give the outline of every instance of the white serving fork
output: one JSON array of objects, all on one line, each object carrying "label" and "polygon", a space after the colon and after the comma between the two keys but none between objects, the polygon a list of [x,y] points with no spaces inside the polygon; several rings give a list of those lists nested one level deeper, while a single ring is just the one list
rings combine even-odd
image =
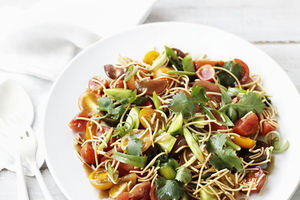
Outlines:
[{"label": "white serving fork", "polygon": [[17,174],[18,200],[28,200],[28,193],[26,188],[26,184],[23,173],[23,167],[22,162],[26,162],[32,172],[35,176],[39,184],[44,196],[46,200],[53,200],[46,186],[42,176],[40,172],[36,162],[37,140],[31,126],[34,116],[32,103],[29,97],[23,88],[14,82],[12,81],[6,81],[1,85],[0,90],[0,95],[2,99],[0,99],[0,129],[5,135],[7,139],[5,145],[8,149],[12,149],[16,162]]}]

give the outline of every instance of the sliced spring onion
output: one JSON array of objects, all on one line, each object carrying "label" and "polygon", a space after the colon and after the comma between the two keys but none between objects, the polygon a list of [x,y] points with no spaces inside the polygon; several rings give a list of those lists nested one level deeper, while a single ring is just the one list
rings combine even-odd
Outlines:
[{"label": "sliced spring onion", "polygon": [[179,131],[182,127],[183,123],[183,117],[182,113],[177,113],[173,119],[172,122],[169,127],[168,132],[173,135],[175,135],[172,133],[175,133]]},{"label": "sliced spring onion", "polygon": [[166,178],[167,179],[171,180],[175,178],[176,174],[175,168],[174,170],[173,167],[167,163],[163,163],[159,169],[159,171],[160,175]]},{"label": "sliced spring onion", "polygon": [[163,110],[160,108],[161,104],[161,103],[155,91],[154,90],[152,100],[156,109],[161,110]]},{"label": "sliced spring onion", "polygon": [[137,72],[138,70],[138,68],[135,64],[134,66],[130,66],[128,70],[129,74],[125,79],[126,82],[130,80]]},{"label": "sliced spring onion", "polygon": [[236,144],[229,139],[227,139],[225,143],[227,143],[225,144],[231,147],[236,151],[240,151],[241,149],[241,147]]},{"label": "sliced spring onion", "polygon": [[197,159],[195,155],[193,155],[187,162],[182,165],[183,167],[187,167],[194,163]]},{"label": "sliced spring onion", "polygon": [[205,106],[202,106],[203,111],[212,119],[217,121],[217,123],[227,126],[231,127],[235,125],[233,123],[230,119],[226,114],[215,109],[213,109],[222,119],[224,121],[218,121],[212,113],[210,108]]},{"label": "sliced spring onion", "polygon": [[[282,139],[279,132],[277,131],[270,131],[269,133],[265,135],[264,142],[273,146],[274,147],[273,152],[276,153],[280,153],[286,151],[289,147],[289,141],[287,140],[285,144],[282,147]],[[273,137],[272,139],[272,135],[275,135],[274,139]],[[271,139],[268,138],[271,137]]]},{"label": "sliced spring onion", "polygon": [[171,71],[166,72],[170,74],[183,75],[185,75],[192,76],[197,74],[194,72],[183,71],[169,70]]},{"label": "sliced spring onion", "polygon": [[188,55],[184,57],[182,61],[183,69],[184,71],[191,72],[195,72],[195,70],[192,58],[190,55]]},{"label": "sliced spring onion", "polygon": [[163,133],[159,136],[157,138],[156,143],[160,145],[160,146],[164,151],[171,152],[172,149],[176,141],[176,138],[171,135],[169,134],[171,133],[165,132]]},{"label": "sliced spring onion", "polygon": [[139,127],[139,119],[138,117],[140,109],[137,107],[133,107],[130,111],[127,117],[126,121],[128,124],[129,125],[125,124],[128,126],[133,128],[134,129],[138,129]]},{"label": "sliced spring onion", "polygon": [[194,138],[188,129],[186,127],[184,128],[183,129],[183,133],[187,143],[189,147],[199,161],[202,163],[204,162],[204,158],[201,150],[199,145]]},{"label": "sliced spring onion", "polygon": [[[109,141],[111,137],[113,132],[113,128],[110,128],[106,135],[105,136],[105,143],[107,144]],[[106,144],[102,143],[98,146],[98,149],[96,150],[101,151],[105,148],[105,145]]]},{"label": "sliced spring onion", "polygon": [[138,167],[143,168],[145,167],[147,160],[147,156],[142,156],[130,155],[122,153],[117,152],[114,150],[113,149],[113,154],[112,158],[115,160],[119,161],[119,162],[127,164]]},{"label": "sliced spring onion", "polygon": [[118,180],[119,177],[117,173],[115,173],[113,167],[112,167],[110,162],[108,162],[107,167],[108,175],[111,181],[115,184],[117,184]]},{"label": "sliced spring onion", "polygon": [[132,95],[134,91],[130,90],[131,89],[116,88],[112,88],[110,89],[104,89],[104,93],[109,97],[116,100],[121,100],[126,99],[132,97]]},{"label": "sliced spring onion", "polygon": [[153,62],[150,68],[150,70],[155,70],[157,68],[167,64],[168,60],[168,58],[165,51],[163,51]]}]

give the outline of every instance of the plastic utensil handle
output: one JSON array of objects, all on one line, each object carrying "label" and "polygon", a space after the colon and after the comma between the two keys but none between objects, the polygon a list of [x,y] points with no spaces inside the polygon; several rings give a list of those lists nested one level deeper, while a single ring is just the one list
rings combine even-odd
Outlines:
[{"label": "plastic utensil handle", "polygon": [[40,171],[37,166],[36,163],[32,163],[31,164],[30,163],[31,169],[35,176],[37,180],[42,191],[43,195],[46,200],[54,200],[51,195],[48,189],[40,172]]},{"label": "plastic utensil handle", "polygon": [[17,194],[18,200],[29,200],[28,196],[28,192],[26,187],[25,176],[24,178],[23,168],[20,155],[18,154],[17,153],[15,157],[16,161],[16,166],[17,184]]}]

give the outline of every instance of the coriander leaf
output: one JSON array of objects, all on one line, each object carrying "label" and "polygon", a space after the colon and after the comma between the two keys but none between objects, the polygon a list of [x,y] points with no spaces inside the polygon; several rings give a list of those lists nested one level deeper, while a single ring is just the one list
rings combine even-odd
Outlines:
[{"label": "coriander leaf", "polygon": [[184,194],[183,185],[178,182],[174,180],[168,180],[164,178],[158,178],[156,181],[156,190],[155,194],[158,199],[169,200],[179,200],[183,195]]},{"label": "coriander leaf", "polygon": [[170,65],[174,65],[178,70],[183,71],[182,63],[180,61],[174,50],[166,46],[165,47],[165,51],[170,63],[172,64]]},{"label": "coriander leaf", "polygon": [[[240,79],[242,74],[243,70],[241,66],[237,64],[232,61],[229,61],[224,63],[223,67],[228,70],[232,73],[239,79]],[[227,87],[228,86],[233,86],[236,81],[235,80],[228,72],[222,70],[222,71],[219,72],[218,75],[221,84]]]},{"label": "coriander leaf", "polygon": [[125,108],[123,105],[121,105],[117,107],[112,110],[111,115],[112,119],[116,119],[115,120],[119,119],[126,109]]},{"label": "coriander leaf", "polygon": [[226,106],[224,105],[231,103],[232,99],[231,98],[226,91],[226,90],[221,87],[220,88],[222,96],[222,102],[221,100],[222,106]]},{"label": "coriander leaf", "polygon": [[241,118],[246,114],[251,111],[252,111],[256,113],[261,113],[265,107],[266,106],[262,101],[258,94],[251,92],[248,93],[243,95],[243,96],[239,102],[235,104],[228,104],[222,108],[221,107],[220,111],[225,113],[230,119],[234,121]]},{"label": "coriander leaf", "polygon": [[98,103],[100,112],[101,111],[105,111],[109,114],[111,114],[114,106],[113,107],[113,102],[111,98],[107,97],[101,97],[103,98],[98,98]]},{"label": "coriander leaf", "polygon": [[195,70],[192,58],[192,57],[188,55],[184,57],[182,61],[183,70],[189,72],[195,72]]},{"label": "coriander leaf", "polygon": [[189,183],[192,179],[192,175],[191,170],[185,167],[182,166],[178,168],[177,173],[175,179],[180,182],[185,183]]},{"label": "coriander leaf", "polygon": [[129,137],[129,142],[127,147],[126,150],[129,155],[135,155],[140,156],[142,153],[142,147],[143,145],[141,141],[137,136],[136,134],[131,134]]},{"label": "coriander leaf", "polygon": [[133,129],[133,124],[130,124],[126,122],[120,122],[117,126],[114,132],[114,133],[113,137],[117,136],[119,137],[123,137]]},{"label": "coriander leaf", "polygon": [[205,96],[205,89],[199,85],[196,85],[192,87],[191,95],[193,98],[194,99],[199,103],[207,103],[209,100],[210,99]]},{"label": "coriander leaf", "polygon": [[196,102],[186,94],[182,93],[178,93],[172,97],[172,99],[169,105],[169,107],[173,112],[178,113],[182,113],[183,117],[186,118],[193,116],[196,112]]},{"label": "coriander leaf", "polygon": [[227,138],[225,134],[224,134],[217,133],[217,134],[212,136],[208,141],[206,144],[208,152],[214,153],[210,159],[209,161],[216,169],[220,170],[226,168],[231,170],[235,169],[239,172],[243,169],[242,167],[242,163],[238,156],[236,155],[236,151],[234,150],[230,147],[226,147],[224,146],[226,142]]}]

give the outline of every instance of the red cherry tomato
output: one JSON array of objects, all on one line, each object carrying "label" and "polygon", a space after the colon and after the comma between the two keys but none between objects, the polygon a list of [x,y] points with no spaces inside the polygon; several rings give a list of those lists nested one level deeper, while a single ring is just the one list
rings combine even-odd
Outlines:
[{"label": "red cherry tomato", "polygon": [[[228,128],[224,125],[219,125],[216,123],[212,122],[211,125],[211,129],[214,131],[221,129],[225,129]],[[214,116],[218,121],[222,121],[222,119],[216,112],[212,110],[213,111],[211,111]]]},{"label": "red cherry tomato", "polygon": [[124,192],[120,194],[116,199],[117,200],[129,200],[130,198],[130,193],[128,192]]},{"label": "red cherry tomato", "polygon": [[215,71],[214,69],[211,65],[207,64],[202,66],[196,71],[196,73],[197,77],[201,80],[209,81],[213,81],[213,79],[215,76]]},{"label": "red cherry tomato", "polygon": [[128,164],[122,163],[120,163],[118,167],[118,169],[120,177],[124,176],[128,174],[129,174],[130,171],[134,169],[134,166]]},{"label": "red cherry tomato", "polygon": [[150,200],[150,191],[151,183],[149,182],[145,182],[143,183],[137,184],[131,192],[131,194],[130,198],[134,200],[142,200],[140,199],[146,200]]},{"label": "red cherry tomato", "polygon": [[217,61],[202,59],[203,60],[198,60],[194,61],[194,66],[195,70],[196,70],[203,66],[204,65],[208,64],[212,66],[214,66],[218,65],[222,67],[224,65],[224,61]]},{"label": "red cherry tomato", "polygon": [[256,114],[252,112],[251,112],[247,114],[242,118],[236,122],[233,128],[233,132],[234,132],[242,136],[249,136],[255,134],[258,129],[258,118]]},{"label": "red cherry tomato", "polygon": [[89,117],[87,112],[84,110],[83,110],[69,122],[69,126],[73,131],[73,132],[77,133],[78,132],[84,132],[86,130],[86,126],[87,122],[86,120],[77,119],[77,117],[83,117],[87,118]]},{"label": "red cherry tomato", "polygon": [[[258,192],[257,193],[261,190],[264,185],[266,181],[266,176],[264,172],[261,167],[257,166],[256,168],[260,169],[259,170],[254,172],[249,173],[247,176],[247,181],[249,182],[253,180],[254,178],[256,183],[259,179],[259,181],[257,185],[256,189],[251,190],[251,194],[252,193]],[[261,178],[259,177],[264,176]]]},{"label": "red cherry tomato", "polygon": [[113,85],[115,85],[114,88],[125,88],[124,85],[124,81],[123,80],[119,80]]},{"label": "red cherry tomato", "polygon": [[[100,94],[102,92],[104,88],[103,86],[108,87],[109,84],[107,80],[101,77],[94,77],[89,81],[88,86],[89,90],[92,92]],[[100,84],[101,83],[103,84]]]},{"label": "red cherry tomato", "polygon": [[156,190],[156,185],[155,184],[151,187],[150,194],[150,199],[153,200],[159,200],[161,199],[157,198],[155,194]]},{"label": "red cherry tomato", "polygon": [[243,70],[242,75],[240,79],[240,81],[242,84],[247,83],[248,79],[249,81],[249,76],[250,72],[249,74],[249,69],[248,65],[241,60],[239,59],[234,59],[234,62],[242,67]]},{"label": "red cherry tomato", "polygon": [[264,135],[265,135],[270,132],[276,130],[276,127],[274,126],[270,123],[266,121],[261,125],[263,125],[261,134]]},{"label": "red cherry tomato", "polygon": [[[85,143],[82,147],[80,153],[80,154],[85,162],[89,164],[95,164],[96,162],[95,158],[95,154],[94,150],[92,146],[92,143]],[[98,158],[100,162],[100,155],[98,155]]]}]

